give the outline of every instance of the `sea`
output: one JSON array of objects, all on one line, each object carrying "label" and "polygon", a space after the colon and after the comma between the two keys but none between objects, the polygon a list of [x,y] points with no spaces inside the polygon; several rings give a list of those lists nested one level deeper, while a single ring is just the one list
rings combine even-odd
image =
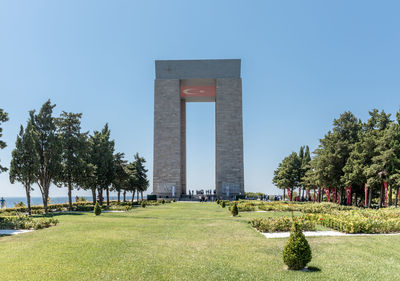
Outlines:
[{"label": "sea", "polygon": [[[16,203],[23,202],[26,206],[27,204],[26,197],[3,197],[5,201],[6,205],[7,208],[12,207],[14,207]],[[50,204],[55,204],[68,203],[68,197],[51,197],[50,200]],[[43,205],[42,197],[31,197],[31,205]],[[83,197],[87,199],[87,201],[92,201],[92,197],[90,196],[80,196],[81,199]],[[110,200],[117,200],[117,196],[110,196]],[[127,196],[126,199],[131,201],[132,197],[133,196]],[[75,201],[75,197],[73,195],[72,199],[74,203]],[[121,200],[123,198],[121,193]],[[106,199],[105,195],[104,198]],[[133,198],[136,199],[136,197]]]}]

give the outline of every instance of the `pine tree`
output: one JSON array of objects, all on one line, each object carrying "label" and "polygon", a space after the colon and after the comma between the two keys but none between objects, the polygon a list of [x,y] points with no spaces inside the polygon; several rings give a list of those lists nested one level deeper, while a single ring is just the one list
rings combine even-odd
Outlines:
[{"label": "pine tree", "polygon": [[17,136],[16,145],[15,149],[12,152],[12,159],[10,165],[10,170],[9,174],[10,182],[13,183],[17,181],[22,183],[25,189],[27,200],[28,212],[31,216],[31,202],[30,193],[33,189],[32,187],[33,183],[37,181],[37,172],[39,168],[39,156],[36,150],[35,150],[37,138],[34,136],[35,132],[32,127],[32,123],[28,122],[27,126],[24,131],[23,125],[21,126],[19,135]]},{"label": "pine tree", "polygon": [[101,207],[99,203],[100,202],[96,202],[95,206],[94,207],[94,214],[97,216],[101,214],[102,210],[101,211]]},{"label": "pine tree", "polygon": [[293,270],[301,270],[311,261],[312,257],[311,249],[303,233],[300,225],[294,220],[292,227],[289,239],[286,244],[283,251],[283,258],[284,262],[288,267],[288,269]]},{"label": "pine tree", "polygon": [[86,165],[85,160],[85,155],[87,148],[87,133],[82,133],[80,125],[81,113],[77,114],[72,113],[62,112],[61,116],[57,120],[57,127],[62,147],[62,171],[57,179],[58,184],[68,187],[69,209],[72,210],[72,191],[73,187],[83,183],[84,180],[82,170],[84,170]]},{"label": "pine tree", "polygon": [[134,169],[137,182],[136,181],[138,194],[140,190],[141,193],[141,198],[143,201],[143,192],[146,191],[149,185],[149,182],[147,178],[147,174],[146,174],[148,170],[145,168],[144,163],[146,162],[144,158],[140,157],[138,153],[136,153],[134,157],[134,163],[135,169]]},{"label": "pine tree", "polygon": [[237,216],[239,212],[237,205],[237,203],[235,202],[232,207],[231,210],[232,217],[233,216]]},{"label": "pine tree", "polygon": [[49,99],[41,108],[40,112],[36,115],[34,110],[30,112],[30,122],[32,123],[32,127],[35,132],[33,135],[36,139],[34,143],[37,144],[35,148],[39,158],[39,163],[38,168],[35,172],[38,186],[41,192],[45,213],[48,212],[49,191],[51,183],[54,182],[62,171],[61,160],[62,145],[56,131],[55,119],[52,115],[54,106]]},{"label": "pine tree", "polygon": [[120,203],[120,196],[121,190],[125,189],[127,185],[128,175],[126,171],[127,161],[123,159],[124,157],[124,153],[117,153],[115,154],[114,155],[114,175],[112,183],[113,184],[113,188],[116,192],[117,190],[118,198],[118,203]]},{"label": "pine tree", "polygon": [[94,132],[93,136],[90,136],[90,155],[91,159],[90,162],[94,168],[94,187],[92,188],[97,188],[101,206],[103,202],[103,190],[106,190],[107,194],[107,205],[109,205],[109,187],[112,183],[114,176],[114,141],[110,139],[110,131],[107,123],[101,132],[97,131]]}]

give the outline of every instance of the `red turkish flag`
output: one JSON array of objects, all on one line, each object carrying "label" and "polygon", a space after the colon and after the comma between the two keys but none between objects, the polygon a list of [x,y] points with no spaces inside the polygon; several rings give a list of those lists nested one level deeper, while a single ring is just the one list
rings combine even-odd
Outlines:
[{"label": "red turkish flag", "polygon": [[215,97],[216,95],[216,87],[214,86],[181,86],[181,97]]}]

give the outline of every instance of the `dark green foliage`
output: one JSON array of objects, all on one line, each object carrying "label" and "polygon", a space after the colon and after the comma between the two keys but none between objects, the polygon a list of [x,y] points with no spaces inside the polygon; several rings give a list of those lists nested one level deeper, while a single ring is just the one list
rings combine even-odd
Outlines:
[{"label": "dark green foliage", "polygon": [[[0,125],[5,122],[9,120],[8,117],[8,113],[4,112],[3,109],[0,108]],[[6,143],[0,139],[0,145],[0,149],[2,149],[6,147]],[[8,170],[7,169],[7,168],[0,165],[0,173]],[[0,138],[2,137],[2,129],[0,126]]]},{"label": "dark green foliage", "polygon": [[220,204],[220,200],[218,198],[216,201],[217,204]]},{"label": "dark green foliage", "polygon": [[83,183],[84,181],[84,174],[82,172],[87,164],[85,155],[88,149],[87,133],[81,133],[81,113],[77,114],[73,113],[62,112],[61,116],[56,119],[57,130],[60,141],[60,145],[62,146],[61,171],[57,177],[57,181],[60,186],[64,186],[68,188],[69,208],[72,211],[72,191],[73,187]]},{"label": "dark green foliage", "polygon": [[284,262],[288,267],[288,269],[295,270],[300,270],[304,268],[311,260],[312,256],[311,249],[302,231],[301,227],[298,223],[294,221],[292,226],[291,233],[289,239],[286,244],[283,251],[283,258]]},{"label": "dark green foliage", "polygon": [[153,194],[155,195],[147,195],[147,200],[157,200],[157,195]]},{"label": "dark green foliage", "polygon": [[146,207],[146,201],[142,200],[141,203],[141,207],[144,208]]},{"label": "dark green foliage", "polygon": [[51,183],[55,183],[56,179],[62,172],[61,160],[62,144],[56,130],[56,119],[52,116],[55,105],[51,104],[50,100],[49,100],[43,104],[38,114],[36,114],[34,110],[30,111],[30,120],[28,121],[32,126],[34,133],[32,136],[36,139],[34,140],[35,146],[35,150],[38,155],[39,162],[35,171],[34,172],[36,180],[42,195],[44,208],[46,213],[48,212],[48,208],[47,208],[49,196],[49,191]]},{"label": "dark green foliage", "polygon": [[162,204],[165,204],[166,202],[163,198],[161,201]]},{"label": "dark green foliage", "polygon": [[172,201],[172,202],[176,202],[176,201],[175,197]]},{"label": "dark green foliage", "polygon": [[231,210],[232,217],[233,216],[237,216],[239,212],[238,210],[237,203],[235,202],[232,207]]},{"label": "dark green foliage", "polygon": [[288,188],[292,188],[299,186],[301,178],[301,169],[302,161],[299,157],[296,152],[292,152],[289,156],[285,157],[278,167],[274,172],[273,182],[278,188],[283,189]]},{"label": "dark green foliage", "polygon": [[110,131],[106,123],[101,132],[97,131],[94,132],[93,136],[90,136],[90,162],[94,167],[94,186],[97,187],[100,196],[100,202],[102,205],[103,190],[107,190],[113,181],[114,177],[114,140],[110,140]]},{"label": "dark green foliage", "polygon": [[32,187],[33,183],[37,180],[37,171],[39,168],[39,155],[35,149],[37,142],[33,128],[31,122],[27,122],[29,123],[25,129],[21,126],[19,135],[17,136],[16,145],[15,149],[12,152],[12,159],[10,165],[10,170],[9,174],[10,182],[13,183],[17,181],[21,183],[24,186],[26,194],[28,207],[28,213],[31,214],[30,193],[33,189]]},{"label": "dark green foliage", "polygon": [[100,202],[96,202],[96,203],[94,207],[94,214],[97,216],[101,214],[101,207],[99,203]]},{"label": "dark green foliage", "polygon": [[221,206],[223,208],[227,207],[226,206],[226,205],[225,201],[222,201]]}]

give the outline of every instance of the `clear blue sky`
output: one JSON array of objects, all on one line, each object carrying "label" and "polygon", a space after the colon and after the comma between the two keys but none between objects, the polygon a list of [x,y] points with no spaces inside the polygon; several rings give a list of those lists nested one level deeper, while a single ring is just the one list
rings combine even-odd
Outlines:
[{"label": "clear blue sky", "polygon": [[[331,127],[333,119],[346,110],[350,110],[362,119],[367,118],[369,110],[375,107],[394,114],[399,108],[400,86],[400,3],[396,1],[223,1],[216,0],[186,1],[7,1],[1,0],[0,8],[0,106],[9,113],[10,121],[4,124],[4,139],[9,146],[0,152],[1,164],[8,165],[20,124],[25,124],[30,109],[38,109],[49,98],[57,104],[56,115],[62,110],[83,113],[82,125],[85,130],[99,130],[108,121],[118,151],[125,153],[130,161],[136,151],[148,160],[149,175],[152,179],[153,97],[154,59],[203,59],[242,58],[245,170],[245,187],[247,191],[277,192],[271,182],[273,171],[284,156],[306,144],[315,150],[319,140]],[[214,170],[215,160],[214,105],[210,103],[194,103],[188,105],[187,132],[188,185],[190,189],[214,187]],[[10,185],[7,172],[0,175],[0,196],[24,196],[22,185]],[[66,190],[53,187],[51,196],[66,196]],[[33,196],[41,196],[37,188]]]}]

